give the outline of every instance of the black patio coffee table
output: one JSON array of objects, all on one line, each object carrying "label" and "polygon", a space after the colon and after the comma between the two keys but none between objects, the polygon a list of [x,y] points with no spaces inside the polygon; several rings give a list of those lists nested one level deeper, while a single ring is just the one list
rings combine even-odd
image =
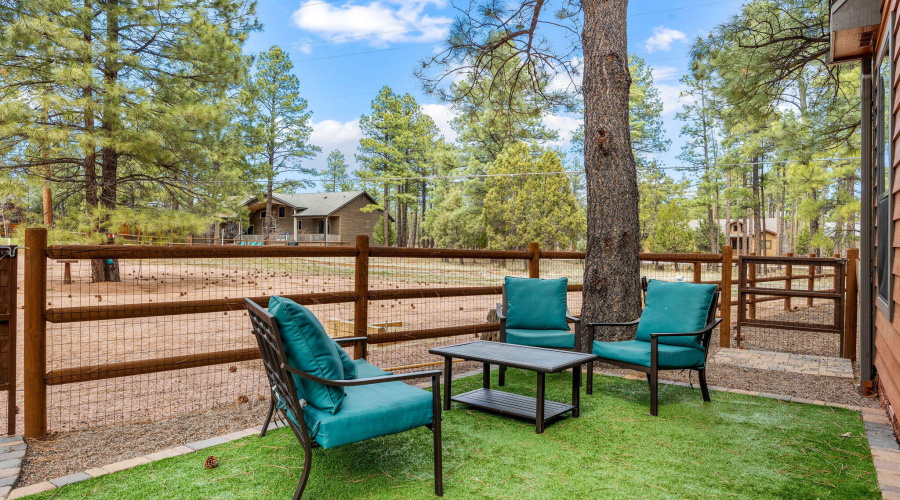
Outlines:
[{"label": "black patio coffee table", "polygon": [[[598,359],[597,355],[487,341],[474,341],[465,343],[429,349],[429,353],[445,357],[444,390],[444,410],[450,410],[451,399],[477,408],[536,421],[536,433],[543,433],[547,421],[554,419],[569,411],[577,418],[580,414],[580,390],[582,377],[581,366],[591,361]],[[490,368],[492,364],[528,370],[537,372],[537,398],[514,394],[490,388]],[[483,362],[483,388],[451,396],[452,358]],[[545,400],[545,374],[559,372],[573,367],[572,405]]]}]

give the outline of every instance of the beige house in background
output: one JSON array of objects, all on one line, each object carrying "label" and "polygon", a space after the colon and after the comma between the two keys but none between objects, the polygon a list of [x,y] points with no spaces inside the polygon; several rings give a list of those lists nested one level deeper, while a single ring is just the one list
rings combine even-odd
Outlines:
[{"label": "beige house in background", "polygon": [[[372,237],[374,229],[383,211],[379,209],[363,213],[362,208],[377,203],[366,191],[340,192],[291,194],[274,193],[272,197],[272,206],[275,227],[271,240],[280,241],[313,242],[352,242],[358,234]],[[249,226],[241,228],[242,239],[250,241],[259,241],[264,239],[264,225],[267,201],[265,198],[254,197],[244,203],[250,211]]]},{"label": "beige house in background", "polygon": [[[748,218],[747,223],[750,227],[745,227],[745,221],[741,219],[728,220],[720,218],[716,221],[725,236],[724,245],[729,245],[734,249],[735,255],[745,255],[753,252],[758,255],[769,256],[774,256],[778,254],[778,219],[774,217],[767,217],[760,223],[764,223],[764,241],[765,248],[758,250],[757,232],[752,229],[753,220]],[[701,220],[691,220],[688,225],[694,231],[703,225]]]}]

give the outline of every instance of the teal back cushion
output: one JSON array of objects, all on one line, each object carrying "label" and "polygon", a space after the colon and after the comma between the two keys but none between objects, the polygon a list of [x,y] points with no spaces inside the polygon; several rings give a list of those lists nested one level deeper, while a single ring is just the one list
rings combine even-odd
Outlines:
[{"label": "teal back cushion", "polygon": [[[651,333],[686,333],[698,331],[706,325],[710,308],[716,306],[712,302],[717,285],[649,280],[645,304],[634,339],[649,342]],[[702,348],[699,335],[692,337],[661,337],[658,343],[663,344]]]},{"label": "teal back cushion", "polygon": [[338,348],[338,353],[340,357],[342,365],[345,380],[355,379],[358,377],[357,366],[346,352],[340,346],[336,344]]},{"label": "teal back cushion", "polygon": [[[269,311],[276,319],[289,366],[317,377],[332,380],[344,380],[345,375],[339,347],[327,334],[321,324],[309,309],[286,298],[274,296],[269,301]],[[344,388],[323,385],[295,375],[294,382],[300,397],[316,408],[329,413],[337,412],[345,396]]]},{"label": "teal back cushion", "polygon": [[507,328],[518,328],[534,330],[568,330],[569,326],[566,320],[567,302],[567,290],[568,282],[567,278],[549,279],[516,278],[507,276],[505,279]]}]

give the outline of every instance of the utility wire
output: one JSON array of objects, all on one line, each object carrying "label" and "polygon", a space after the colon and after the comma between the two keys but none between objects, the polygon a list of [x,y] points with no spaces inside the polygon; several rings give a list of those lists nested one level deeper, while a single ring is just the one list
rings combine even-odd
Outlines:
[{"label": "utility wire", "polygon": [[[410,181],[457,180],[471,178],[487,178],[533,176],[554,175],[586,175],[585,170],[567,170],[554,172],[531,172],[487,174],[454,174],[423,176],[413,176],[405,177],[401,176],[391,177],[351,178],[346,180],[352,182],[373,183],[391,181],[391,182]],[[711,167],[725,167],[763,165],[780,164],[800,162],[804,160],[783,160],[779,161],[745,162],[718,164],[669,167],[654,167],[645,169],[645,171],[660,170],[696,170]],[[277,180],[281,183],[293,182],[302,183],[318,183],[333,182],[334,179],[287,179]],[[861,157],[843,157],[841,158],[826,158],[805,160],[811,162],[825,162],[857,160]],[[268,180],[244,180],[204,181],[208,183],[264,183]]]}]

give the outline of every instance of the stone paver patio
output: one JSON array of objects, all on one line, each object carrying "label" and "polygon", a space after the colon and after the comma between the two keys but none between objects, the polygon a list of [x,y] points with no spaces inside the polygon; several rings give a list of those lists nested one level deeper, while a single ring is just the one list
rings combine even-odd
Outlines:
[{"label": "stone paver patio", "polygon": [[788,353],[741,349],[721,348],[711,360],[719,364],[730,364],[745,368],[749,368],[842,378],[853,379],[854,375],[851,360],[842,358],[792,354]]}]

